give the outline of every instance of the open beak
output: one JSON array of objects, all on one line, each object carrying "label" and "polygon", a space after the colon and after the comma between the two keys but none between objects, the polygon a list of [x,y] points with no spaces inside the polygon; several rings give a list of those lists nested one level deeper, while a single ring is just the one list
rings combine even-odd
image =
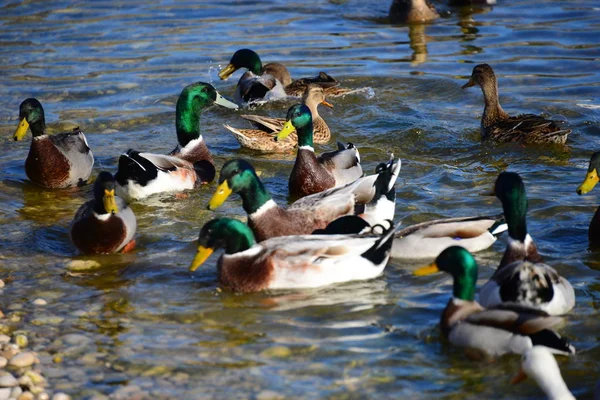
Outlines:
[{"label": "open beak", "polygon": [[422,267],[414,271],[413,274],[417,276],[424,276],[433,274],[440,271],[439,270],[439,269],[435,262],[433,263],[428,265],[424,267]]},{"label": "open beak", "polygon": [[215,102],[216,104],[227,108],[236,110],[240,108],[239,107],[238,105],[228,100],[221,95],[217,92],[216,94],[216,98]]},{"label": "open beak", "polygon": [[510,383],[513,384],[517,384],[527,379],[528,377],[522,369],[520,369],[517,375],[516,375],[511,379]]},{"label": "open beak", "polygon": [[471,77],[467,83],[462,86],[462,90],[463,89],[470,87],[475,86],[476,83],[475,82],[472,77]]},{"label": "open beak", "polygon": [[105,189],[104,192],[103,201],[104,207],[107,213],[117,213],[119,212],[115,199],[115,191],[114,189],[110,190]]},{"label": "open beak", "polygon": [[282,129],[277,135],[275,139],[275,141],[283,140],[284,139],[290,135],[291,133],[295,131],[295,127],[293,125],[291,120],[287,120]]},{"label": "open beak", "polygon": [[599,181],[597,170],[594,168],[593,170],[588,172],[584,181],[578,188],[577,190],[577,194],[582,195],[587,193],[591,191]]},{"label": "open beak", "polygon": [[193,260],[189,267],[189,272],[193,272],[199,268],[210,256],[214,251],[214,249],[201,246],[198,246],[198,249],[196,255]]},{"label": "open beak", "polygon": [[221,80],[225,80],[229,78],[236,70],[236,68],[234,65],[230,64],[229,64],[218,73],[220,74],[218,74]]},{"label": "open beak", "polygon": [[230,195],[231,195],[232,191],[228,184],[226,179],[217,188],[214,194],[210,200],[207,207],[209,210],[213,210],[221,206]]},{"label": "open beak", "polygon": [[27,118],[23,118],[20,122],[12,138],[16,141],[22,140],[25,135],[26,134],[29,127],[29,124],[26,119]]},{"label": "open beak", "polygon": [[332,104],[325,100],[324,100],[319,104],[321,104],[330,108],[334,108],[334,106]]}]

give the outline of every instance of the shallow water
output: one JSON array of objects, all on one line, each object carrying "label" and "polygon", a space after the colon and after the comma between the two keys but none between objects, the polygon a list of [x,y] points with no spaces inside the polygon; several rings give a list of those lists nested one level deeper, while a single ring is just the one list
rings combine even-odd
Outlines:
[{"label": "shallow water", "polygon": [[[0,301],[4,314],[24,314],[23,322],[3,322],[2,330],[21,329],[29,334],[32,348],[38,351],[51,387],[81,399],[99,392],[127,398],[138,388],[150,398],[267,398],[271,397],[392,398],[542,398],[532,381],[513,387],[507,383],[518,368],[518,357],[506,357],[494,363],[470,361],[443,341],[436,324],[451,290],[449,276],[412,277],[415,264],[392,262],[381,278],[315,290],[238,295],[216,290],[215,258],[193,275],[186,270],[195,250],[194,240],[202,224],[216,215],[244,215],[239,200],[231,199],[216,213],[204,209],[216,185],[191,192],[187,200],[165,195],[132,205],[138,219],[137,249],[133,254],[92,257],[103,266],[95,271],[67,271],[67,264],[78,257],[68,238],[68,225],[77,207],[88,197],[90,188],[70,191],[41,190],[27,182],[23,165],[30,141],[12,142],[20,101],[31,96],[41,99],[53,131],[78,124],[85,132],[96,157],[95,172],[114,169],[119,154],[129,148],[165,153],[174,147],[174,104],[183,86],[198,80],[213,82],[221,93],[232,97],[239,74],[222,83],[216,74],[237,48],[257,49],[263,60],[285,62],[294,77],[311,76],[323,69],[350,87],[371,89],[332,100],[336,108],[321,111],[337,140],[355,142],[368,172],[392,152],[403,160],[397,191],[397,217],[406,225],[434,218],[499,213],[501,204],[489,194],[498,172],[507,169],[521,173],[528,189],[530,230],[546,260],[574,284],[578,303],[561,330],[578,348],[577,356],[559,361],[566,382],[578,398],[589,398],[600,375],[597,310],[600,304],[600,253],[588,251],[587,226],[599,202],[595,191],[581,198],[574,193],[584,176],[591,152],[600,148],[599,45],[600,10],[594,1],[500,1],[496,7],[457,8],[435,3],[443,17],[431,25],[411,27],[387,23],[388,2],[365,0],[299,2],[277,1],[164,2],[143,0],[130,2],[98,1],[85,6],[73,1],[4,2],[0,8],[0,241],[0,279],[10,278]],[[531,112],[563,116],[573,130],[567,148],[481,145],[478,130],[483,103],[480,90],[461,90],[476,63],[489,62],[498,74],[502,104],[508,113]],[[245,126],[235,111],[213,108],[202,116],[202,131],[219,165],[233,157],[250,158],[278,202],[286,202],[287,178],[294,157],[263,156],[242,149],[222,125]],[[506,237],[479,255],[481,284],[487,280],[500,260]],[[83,334],[93,340],[82,352],[66,350],[60,338],[67,333]],[[255,111],[281,117],[291,102],[275,102]],[[42,309],[31,304],[36,297],[49,301]]]}]

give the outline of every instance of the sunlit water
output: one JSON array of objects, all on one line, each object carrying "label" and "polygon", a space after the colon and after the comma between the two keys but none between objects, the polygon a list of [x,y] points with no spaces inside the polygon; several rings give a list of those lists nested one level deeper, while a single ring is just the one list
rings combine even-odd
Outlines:
[{"label": "sunlit water", "polygon": [[[243,215],[240,202],[233,197],[216,214],[204,208],[216,185],[193,191],[186,200],[163,195],[132,205],[138,217],[137,250],[132,254],[92,258],[103,265],[93,272],[67,272],[66,265],[78,256],[68,239],[68,225],[77,207],[88,197],[90,188],[70,191],[41,190],[27,182],[23,166],[30,140],[15,143],[10,138],[17,124],[18,104],[27,97],[39,97],[54,131],[78,124],[85,132],[96,157],[95,170],[115,170],[118,155],[129,148],[165,153],[174,147],[174,104],[183,86],[199,80],[213,82],[221,93],[232,97],[239,74],[222,83],[216,74],[237,48],[248,47],[257,50],[264,61],[283,61],[295,77],[310,76],[323,69],[350,87],[373,90],[331,100],[336,108],[321,111],[337,140],[355,142],[368,172],[392,152],[403,160],[397,191],[397,216],[406,225],[434,218],[499,213],[501,203],[489,194],[498,172],[507,169],[521,173],[527,186],[530,208],[528,224],[543,256],[575,285],[577,304],[561,331],[572,340],[579,352],[575,357],[558,360],[566,381],[577,397],[589,398],[600,375],[599,317],[600,254],[588,251],[587,226],[599,202],[598,190],[582,197],[575,195],[592,151],[600,149],[599,43],[600,9],[595,1],[501,1],[494,8],[455,8],[437,2],[442,18],[429,26],[407,27],[387,23],[388,1],[366,0],[297,2],[269,1],[172,2],[143,0],[126,2],[4,1],[0,13],[0,278],[12,278],[0,300],[4,313],[24,312],[24,322],[4,324],[28,331],[33,348],[39,352],[51,387],[79,398],[136,386],[150,398],[241,398],[298,397],[366,398],[541,398],[541,393],[532,382],[513,387],[507,383],[518,368],[518,357],[506,357],[494,363],[470,361],[443,340],[436,325],[450,292],[450,277],[413,278],[414,264],[392,262],[380,279],[307,291],[237,295],[216,290],[215,258],[193,275],[186,269],[195,252],[194,240],[203,223],[217,215]],[[478,129],[484,101],[478,89],[461,90],[476,63],[489,62],[498,74],[502,104],[509,113],[530,112],[564,116],[573,130],[567,149],[480,144]],[[242,149],[222,125],[245,126],[235,111],[213,108],[202,115],[202,132],[219,165],[236,156],[253,161],[276,200],[284,204],[293,156],[263,156]],[[501,258],[505,237],[480,255],[480,284],[487,280]],[[65,352],[57,338],[67,333],[82,333],[93,340],[82,352]],[[274,102],[255,112],[282,117],[291,102]],[[32,306],[35,297],[48,300],[46,308]],[[61,364],[51,361],[61,354]]]}]

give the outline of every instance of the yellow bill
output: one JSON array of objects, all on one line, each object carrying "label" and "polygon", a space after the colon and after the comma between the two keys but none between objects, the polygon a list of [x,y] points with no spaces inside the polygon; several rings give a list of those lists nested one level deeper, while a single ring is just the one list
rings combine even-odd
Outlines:
[{"label": "yellow bill", "polygon": [[22,140],[25,135],[26,134],[29,127],[29,124],[26,119],[27,118],[23,118],[20,122],[12,138],[16,141]]},{"label": "yellow bill", "polygon": [[197,254],[196,255],[189,268],[189,272],[193,272],[199,268],[210,256],[214,251],[212,248],[207,248],[202,246],[198,246]]},{"label": "yellow bill", "polygon": [[208,209],[213,210],[221,206],[230,195],[231,195],[232,191],[228,184],[226,180],[218,186],[214,194],[210,200],[208,205]]},{"label": "yellow bill", "polygon": [[527,379],[528,377],[522,369],[520,369],[517,375],[516,375],[511,379],[510,383],[513,384],[517,384]]},{"label": "yellow bill", "polygon": [[295,127],[293,125],[291,120],[287,120],[282,129],[277,135],[275,140],[277,141],[280,140],[284,139],[290,135],[291,133],[295,131]]},{"label": "yellow bill", "polygon": [[586,174],[586,177],[583,183],[578,187],[577,192],[580,195],[585,194],[591,191],[599,181],[597,170],[594,167],[594,169]]},{"label": "yellow bill", "polygon": [[116,203],[115,196],[115,191],[114,189],[110,190],[106,189],[104,191],[103,201],[104,207],[107,213],[117,213],[119,212],[118,207]]},{"label": "yellow bill", "polygon": [[428,265],[424,267],[418,269],[413,272],[414,275],[419,276],[424,276],[433,274],[440,271],[439,270],[439,269],[435,262],[433,263]]},{"label": "yellow bill", "polygon": [[332,104],[325,100],[324,100],[319,104],[321,104],[330,108],[334,108],[333,104]]},{"label": "yellow bill", "polygon": [[233,64],[229,64],[218,73],[220,74],[218,74],[221,80],[225,80],[229,78],[236,70],[235,66],[231,65]]},{"label": "yellow bill", "polygon": [[476,83],[475,82],[472,77],[471,77],[467,83],[462,86],[462,90],[463,89],[470,87],[475,86]]}]

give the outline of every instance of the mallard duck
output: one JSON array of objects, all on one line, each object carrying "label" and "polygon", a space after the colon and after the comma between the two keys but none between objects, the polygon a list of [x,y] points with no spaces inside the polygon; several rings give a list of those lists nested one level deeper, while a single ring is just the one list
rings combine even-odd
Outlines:
[{"label": "mallard duck", "polygon": [[[248,215],[248,224],[252,229],[258,242],[274,237],[309,234],[316,229],[324,229],[327,224],[341,216],[357,213],[370,214],[372,223],[380,223],[385,219],[393,220],[393,214],[382,212],[381,208],[372,203],[379,193],[384,193],[393,183],[377,180],[380,174],[362,178],[344,187],[330,189],[324,192],[302,198],[286,208],[279,207],[274,201],[250,164],[244,160],[237,159],[227,162],[222,168],[219,179],[219,185],[206,208],[214,210],[222,205],[232,192],[239,194],[242,199],[243,207]],[[388,168],[394,172],[385,175],[396,181],[400,168],[400,162],[389,161]]]},{"label": "mallard duck", "polygon": [[393,0],[389,12],[389,16],[392,23],[420,23],[432,21],[440,17],[433,5],[426,0]]},{"label": "mallard duck", "polygon": [[178,144],[174,150],[168,155],[148,153],[141,153],[130,149],[119,158],[117,174],[115,174],[117,194],[127,201],[143,198],[155,193],[179,191],[193,188],[200,184],[212,182],[216,172],[211,154],[200,132],[199,124],[201,112],[206,108],[214,104],[236,110],[238,106],[222,97],[211,84],[198,82],[185,87],[179,96],[176,107],[176,128]]},{"label": "mallard duck", "polygon": [[225,252],[219,259],[217,270],[220,285],[236,292],[251,292],[269,289],[288,289],[311,288],[355,280],[365,280],[375,278],[382,273],[387,263],[392,242],[393,225],[375,234],[378,229],[358,235],[303,235],[280,238],[272,238],[256,244],[252,230],[243,222],[228,218],[218,218],[210,221],[201,228],[198,241],[198,251],[189,269],[194,271],[207,260],[212,253],[220,248],[224,248]]},{"label": "mallard duck", "polygon": [[[578,187],[577,192],[578,195],[582,195],[591,191],[599,181],[598,175],[600,168],[600,152],[595,152],[591,157],[586,177],[582,184]],[[593,217],[589,227],[589,241],[596,244],[600,242],[600,207],[599,207]]]},{"label": "mallard duck", "polygon": [[514,303],[543,310],[551,315],[560,315],[564,314],[573,308],[575,303],[574,289],[568,281],[562,277],[551,267],[544,263],[533,240],[527,231],[526,217],[527,209],[527,198],[523,181],[517,173],[509,172],[503,172],[498,177],[495,186],[495,193],[502,203],[505,218],[508,226],[509,240],[503,257],[497,269],[490,280],[483,286],[480,292],[480,300],[482,305],[486,307],[494,306],[503,303]]},{"label": "mallard duck", "polygon": [[446,249],[436,258],[435,262],[414,272],[418,276],[429,275],[442,270],[453,276],[453,295],[442,313],[440,324],[443,335],[454,345],[467,348],[470,356],[483,356],[498,357],[508,353],[522,354],[535,345],[544,345],[556,354],[575,354],[575,348],[549,328],[562,322],[562,318],[550,316],[542,311],[508,304],[486,309],[474,300],[478,270],[477,262],[467,250],[459,246],[453,246]]},{"label": "mallard duck", "polygon": [[86,254],[115,253],[123,249],[130,250],[135,246],[134,236],[136,231],[136,218],[133,212],[121,198],[115,195],[115,182],[113,176],[108,172],[102,171],[96,179],[93,190],[94,198],[81,206],[76,213],[70,228],[70,240],[81,253]]},{"label": "mallard duck", "polygon": [[318,76],[313,78],[303,78],[293,82],[286,67],[279,63],[270,63],[263,65],[257,53],[249,49],[242,49],[235,52],[228,65],[219,72],[219,77],[223,80],[227,79],[236,71],[241,68],[247,69],[238,82],[234,98],[238,104],[255,100],[263,99],[268,93],[273,91],[277,97],[293,96],[300,97],[304,92],[307,85],[312,83],[320,85],[324,88],[326,95],[334,96],[346,93],[349,89],[338,88],[339,82],[322,71]]},{"label": "mallard duck", "polygon": [[360,157],[357,149],[351,144],[347,147],[342,146],[338,151],[324,153],[317,157],[314,152],[313,137],[313,128],[311,112],[307,106],[299,104],[289,108],[287,115],[287,121],[276,137],[277,141],[284,139],[295,130],[298,135],[298,150],[296,160],[289,179],[289,192],[292,197],[302,197],[323,191],[333,187],[343,186],[356,180],[362,176],[362,168],[360,164]]},{"label": "mallard duck", "polygon": [[[231,131],[242,147],[244,147],[264,152],[282,152],[291,151],[297,145],[298,141],[296,132],[292,132],[285,140],[274,141],[275,136],[283,127],[286,121],[286,119],[272,118],[256,115],[241,115],[241,117],[250,121],[256,126],[256,129],[237,129],[225,124],[224,127]],[[329,142],[331,136],[329,128],[318,112],[318,105],[322,104],[329,107],[334,107],[330,103],[325,100],[325,95],[322,87],[315,84],[309,84],[306,89],[303,95],[302,101],[310,110],[313,117],[313,138],[315,143],[323,144]]]},{"label": "mallard duck", "polygon": [[533,114],[523,114],[512,117],[505,112],[500,105],[498,95],[498,84],[492,67],[486,64],[481,64],[474,67],[469,81],[462,88],[464,89],[478,84],[481,88],[484,96],[485,106],[481,122],[481,140],[490,140],[498,142],[520,142],[525,144],[538,143],[552,143],[565,144],[567,136],[571,133],[571,129],[563,129],[555,122]]},{"label": "mallard duck", "polygon": [[25,171],[29,179],[34,183],[47,188],[65,188],[85,184],[90,176],[94,162],[94,158],[91,150],[82,131],[77,128],[71,132],[48,135],[46,129],[44,110],[40,102],[34,98],[28,98],[21,103],[19,109],[19,124],[13,136],[14,141],[22,140],[29,128],[33,136],[30,149],[25,164]]},{"label": "mallard duck", "polygon": [[569,390],[562,377],[560,369],[555,358],[547,348],[542,346],[534,346],[525,352],[522,358],[520,371],[511,381],[512,385],[523,381],[529,377],[533,378],[549,400],[575,400],[575,398]]},{"label": "mallard duck", "polygon": [[502,214],[494,216],[465,217],[440,219],[417,224],[398,230],[395,234],[391,257],[395,259],[433,259],[445,249],[451,246],[456,245],[463,247],[471,252],[477,252],[489,248],[496,240],[498,235],[508,229]]}]

